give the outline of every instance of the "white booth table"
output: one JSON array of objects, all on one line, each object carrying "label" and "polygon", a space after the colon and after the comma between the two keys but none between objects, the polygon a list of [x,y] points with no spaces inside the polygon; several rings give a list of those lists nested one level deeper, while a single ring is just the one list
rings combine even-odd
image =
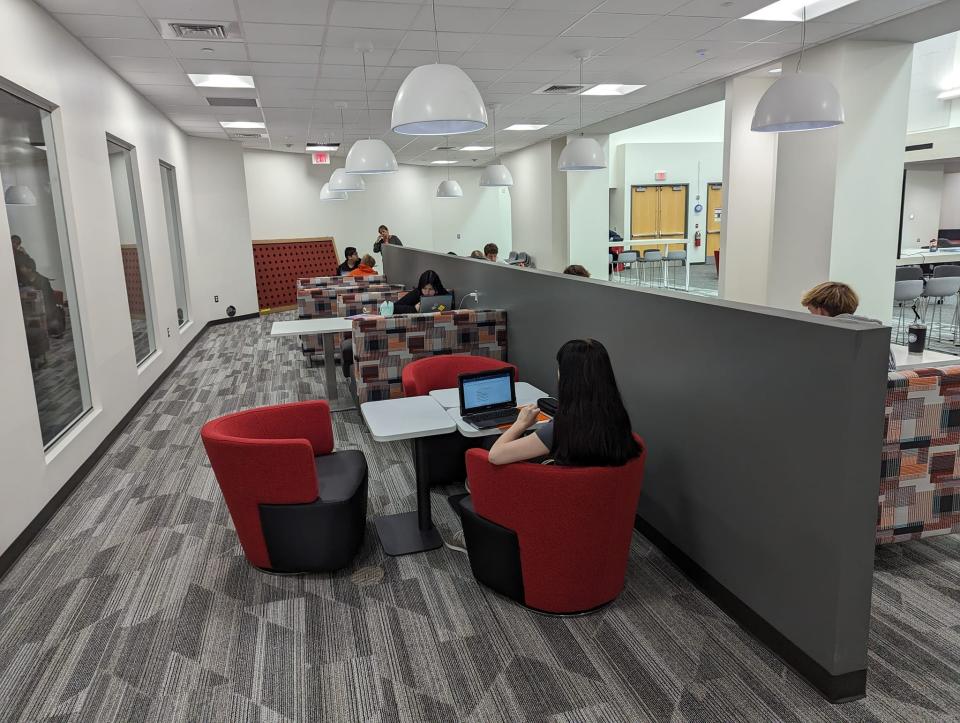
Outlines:
[{"label": "white booth table", "polygon": [[624,251],[630,251],[632,246],[644,246],[659,247],[664,261],[662,264],[663,274],[663,283],[664,287],[668,287],[668,272],[666,262],[668,251],[668,247],[672,245],[683,244],[686,255],[684,262],[685,272],[685,280],[684,289],[689,291],[690,285],[690,264],[689,251],[690,241],[686,239],[651,239],[649,240],[637,239],[614,242],[608,242],[608,248],[617,247],[623,247]]},{"label": "white booth table", "polygon": [[917,354],[909,353],[907,345],[891,344],[891,348],[897,367],[897,371],[902,371],[923,368],[960,364],[960,357],[928,349],[924,349],[922,353]]},{"label": "white booth table", "polygon": [[941,249],[935,252],[931,252],[927,249],[917,249],[901,251],[901,258],[896,260],[896,266],[927,264],[954,263],[960,263],[960,249],[956,250],[948,249]]},{"label": "white booth table", "polygon": [[[517,382],[515,385],[515,390],[518,406],[535,403],[541,398],[549,396],[546,393],[530,384],[525,382]],[[448,388],[450,389],[433,390],[428,395],[433,398],[445,409],[458,409],[460,404],[459,397],[459,388]]]},{"label": "white booth table", "polygon": [[340,317],[328,318],[304,319],[274,322],[271,328],[270,336],[284,336],[320,335],[323,342],[324,358],[325,383],[328,400],[331,404],[331,411],[341,411],[354,408],[351,406],[333,408],[333,403],[339,399],[337,386],[335,350],[332,334],[348,332],[352,331],[352,320]]}]

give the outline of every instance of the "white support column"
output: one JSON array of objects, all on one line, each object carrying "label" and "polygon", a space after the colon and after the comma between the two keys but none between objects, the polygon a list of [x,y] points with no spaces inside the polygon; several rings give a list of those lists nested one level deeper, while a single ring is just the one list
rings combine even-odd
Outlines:
[{"label": "white support column", "polygon": [[[566,172],[566,213],[568,238],[567,251],[569,264],[581,264],[588,270],[593,278],[607,279],[609,226],[609,170],[597,171],[578,171]],[[604,150],[608,165],[612,162],[609,152],[609,135],[593,136]]]}]

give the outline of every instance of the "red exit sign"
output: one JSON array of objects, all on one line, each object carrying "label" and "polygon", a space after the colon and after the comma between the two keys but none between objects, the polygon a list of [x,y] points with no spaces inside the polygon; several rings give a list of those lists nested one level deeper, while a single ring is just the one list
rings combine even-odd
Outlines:
[{"label": "red exit sign", "polygon": [[329,152],[324,151],[312,152],[312,161],[313,165],[326,165],[330,164],[330,156]]},{"label": "red exit sign", "polygon": [[662,171],[656,171],[655,174],[655,180],[659,181],[663,181],[666,180],[667,175],[666,171],[660,170]]}]

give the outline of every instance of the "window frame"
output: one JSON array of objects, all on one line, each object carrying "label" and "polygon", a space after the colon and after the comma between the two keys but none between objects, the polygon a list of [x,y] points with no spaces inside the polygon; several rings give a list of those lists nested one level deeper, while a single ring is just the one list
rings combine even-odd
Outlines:
[{"label": "window frame", "polygon": [[[185,241],[183,232],[182,213],[180,202],[178,176],[176,166],[160,158],[158,162],[161,176],[161,193],[164,210],[164,217],[171,254],[171,262],[174,260],[172,255],[175,244],[179,253],[181,282],[183,286],[184,297],[184,312],[183,321],[178,323],[178,330],[181,331],[191,322],[190,285],[186,257]],[[170,195],[171,208],[175,226],[175,237],[171,239],[171,230],[167,221],[167,172],[173,189]],[[174,275],[174,295],[176,298],[176,279]],[[172,273],[177,274],[172,262]]]}]

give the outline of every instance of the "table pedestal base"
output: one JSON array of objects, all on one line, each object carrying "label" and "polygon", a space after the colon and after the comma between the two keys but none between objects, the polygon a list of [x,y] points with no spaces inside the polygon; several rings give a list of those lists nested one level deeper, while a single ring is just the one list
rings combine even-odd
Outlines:
[{"label": "table pedestal base", "polygon": [[443,543],[438,530],[432,526],[427,530],[420,530],[417,511],[403,513],[375,518],[374,523],[382,546],[387,555],[398,556],[433,550],[441,547]]}]

